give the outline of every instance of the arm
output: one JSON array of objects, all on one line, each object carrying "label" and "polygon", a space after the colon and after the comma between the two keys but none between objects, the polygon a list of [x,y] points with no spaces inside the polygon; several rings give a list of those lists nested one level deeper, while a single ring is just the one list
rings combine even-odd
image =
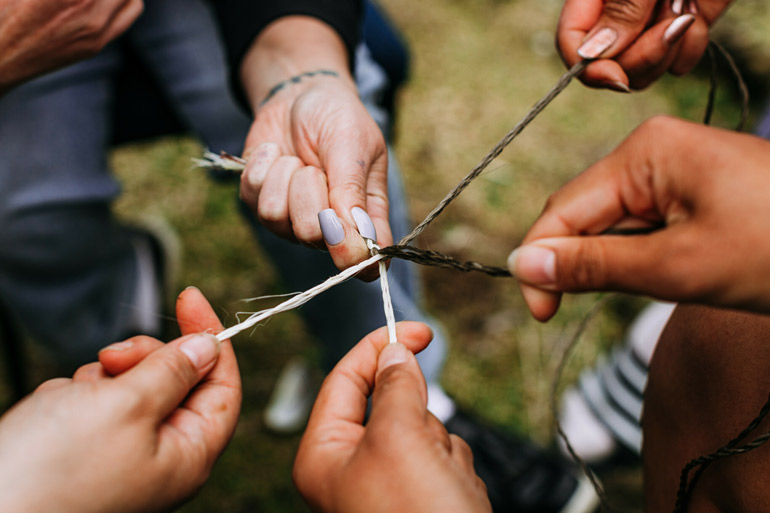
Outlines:
[{"label": "arm", "polygon": [[589,86],[608,88],[625,92],[646,87],[667,71],[676,74],[686,74],[697,64],[707,47],[709,28],[727,8],[733,0],[565,0],[557,31],[557,45],[563,61],[570,67],[583,58],[601,58],[588,66],[580,79]]},{"label": "arm", "polygon": [[35,76],[96,54],[110,41],[122,34],[142,12],[143,0],[66,1],[44,0],[0,0],[0,97],[16,85]]},{"label": "arm", "polygon": [[[261,30],[247,48],[238,64],[238,73],[245,97],[255,119],[245,144],[246,169],[241,178],[241,197],[264,225],[280,236],[310,246],[327,248],[335,264],[342,270],[368,257],[369,253],[359,232],[364,224],[374,228],[364,232],[384,246],[392,243],[388,219],[387,178],[387,149],[383,136],[359,99],[350,70],[351,43],[350,29],[340,29],[335,16],[306,15],[298,8],[297,13],[276,18]],[[320,8],[328,6],[330,2],[320,2]],[[333,5],[351,5],[350,1]],[[320,212],[324,230],[319,225]]]},{"label": "arm", "polygon": [[[770,186],[770,143],[757,137],[724,131],[669,118],[656,118],[643,124],[617,149],[551,196],[545,209],[526,236],[521,247],[509,257],[509,268],[521,283],[522,293],[535,318],[546,321],[557,311],[561,292],[612,290],[653,296],[659,299],[698,303],[770,313],[770,208],[767,197]],[[651,233],[638,235],[601,235],[611,228],[663,226]]]}]

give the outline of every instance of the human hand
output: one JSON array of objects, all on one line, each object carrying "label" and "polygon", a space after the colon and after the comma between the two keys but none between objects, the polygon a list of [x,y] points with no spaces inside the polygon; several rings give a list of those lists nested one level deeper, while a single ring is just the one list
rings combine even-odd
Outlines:
[{"label": "human hand", "polygon": [[[388,219],[387,177],[387,148],[382,133],[361,102],[348,69],[345,51],[330,28],[315,20],[290,18],[272,24],[257,40],[254,51],[245,58],[242,71],[255,113],[255,119],[245,144],[246,168],[241,178],[241,197],[266,227],[281,237],[315,247],[323,247],[324,240],[336,266],[342,270],[371,256],[361,233],[375,239],[382,246],[393,244]],[[276,64],[276,47],[289,48],[279,54],[299,55],[291,73]],[[271,95],[268,91],[276,85],[286,82],[285,86]],[[319,212],[324,226],[324,233],[319,225]],[[299,77],[294,82],[288,77]]]},{"label": "human hand", "polygon": [[222,327],[208,303],[197,289],[188,289],[179,296],[177,312],[183,337],[164,345],[148,337],[137,337],[108,347],[100,352],[100,362],[80,367],[71,380],[62,378],[45,382],[30,396],[16,406],[0,420],[0,478],[6,491],[0,497],[0,510],[19,512],[51,510],[86,512],[143,512],[168,510],[193,495],[204,484],[214,462],[232,436],[240,408],[241,390],[236,360],[230,342],[219,343],[209,334],[192,334],[204,331],[220,331]]},{"label": "human hand", "polygon": [[626,92],[645,88],[667,71],[678,75],[688,73],[701,58],[709,42],[708,29],[727,8],[732,0],[566,0],[562,11],[557,30],[557,47],[564,62],[569,68],[583,58],[601,58],[590,64],[579,78],[587,85]]},{"label": "human hand", "polygon": [[[391,511],[400,513],[417,512],[474,512],[491,511],[484,484],[475,474],[470,447],[456,435],[449,435],[443,426],[427,409],[427,394],[425,381],[413,353],[424,349],[432,336],[427,325],[411,322],[398,323],[398,344],[389,345],[385,328],[373,332],[357,344],[337,365],[325,380],[315,404],[295,461],[294,478],[296,485],[314,511],[325,512]],[[372,395],[370,417],[364,426],[368,398]]]},{"label": "human hand", "polygon": [[[509,258],[508,267],[521,283],[521,291],[534,317],[545,321],[557,311],[561,292],[601,291],[610,290],[649,295],[659,299],[770,312],[770,203],[766,200],[770,185],[770,143],[757,137],[720,130],[660,116],[644,123],[617,149],[552,195],[539,219],[528,232],[522,244]],[[601,235],[609,230],[663,226],[649,234],[625,235]]]},{"label": "human hand", "polygon": [[143,0],[99,0],[71,1],[49,0],[0,0],[0,80],[0,96],[19,83],[45,72],[96,54],[110,41],[122,34],[135,20],[143,10]]}]

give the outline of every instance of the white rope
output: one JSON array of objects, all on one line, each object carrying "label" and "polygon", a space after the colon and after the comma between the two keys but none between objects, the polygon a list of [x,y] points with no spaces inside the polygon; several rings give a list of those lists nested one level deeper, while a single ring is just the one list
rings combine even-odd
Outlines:
[{"label": "white rope", "polygon": [[358,264],[345,270],[340,273],[280,304],[272,308],[260,311],[253,314],[246,320],[227,329],[218,334],[217,338],[221,341],[231,338],[241,332],[254,326],[260,322],[269,318],[279,313],[289,311],[303,305],[316,296],[333,287],[346,281],[373,264],[387,258],[383,255],[377,254]]},{"label": "white rope", "polygon": [[[389,342],[391,344],[397,343],[396,330],[395,323],[396,325],[387,275],[387,264],[382,260],[378,261],[380,276],[380,283],[382,291],[384,310],[388,332]],[[380,249],[375,242],[370,239],[365,239],[369,248],[373,255],[376,255],[375,251]]]},{"label": "white rope", "polygon": [[203,152],[203,159],[193,158],[192,160],[195,166],[206,169],[218,169],[231,171],[236,173],[241,172],[245,169],[246,160],[240,157],[230,155],[225,153],[219,154],[207,150]]}]

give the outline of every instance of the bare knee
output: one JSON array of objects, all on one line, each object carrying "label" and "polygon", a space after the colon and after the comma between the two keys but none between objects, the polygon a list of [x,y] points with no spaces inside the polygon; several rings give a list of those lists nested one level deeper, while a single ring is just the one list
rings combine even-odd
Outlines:
[{"label": "bare knee", "polygon": [[[673,508],[681,468],[690,460],[712,452],[726,443],[746,427],[759,411],[770,390],[770,317],[695,306],[679,306],[675,312],[662,336],[651,364],[649,382],[645,395],[644,432],[645,485],[649,511]],[[693,496],[688,511],[720,511],[724,505],[733,511],[755,511],[763,509],[770,497],[758,476],[765,475],[770,468],[770,451],[758,449],[754,453],[728,459],[714,464],[705,472]],[[752,439],[770,428],[770,423],[763,423],[748,439]]]}]

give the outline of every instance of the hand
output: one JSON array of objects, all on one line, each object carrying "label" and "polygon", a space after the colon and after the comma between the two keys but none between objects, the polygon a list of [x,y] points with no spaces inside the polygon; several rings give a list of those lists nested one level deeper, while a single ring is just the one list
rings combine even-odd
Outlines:
[{"label": "hand", "polygon": [[[375,331],[360,342],[340,361],[325,380],[314,407],[295,462],[293,480],[314,511],[325,512],[394,511],[401,512],[491,512],[485,486],[474,472],[470,447],[456,435],[448,435],[443,425],[427,410],[426,384],[412,351],[418,352],[426,346],[432,336],[427,325],[411,322],[398,323],[398,344],[388,345],[386,328]],[[365,425],[367,398],[372,395],[371,413]]]},{"label": "hand", "polygon": [[143,10],[143,0],[80,0],[76,1],[44,0],[0,0],[0,83],[0,95],[19,83],[40,74],[96,54],[110,41],[122,34],[135,20]]},{"label": "hand", "polygon": [[569,68],[584,57],[600,59],[590,64],[581,76],[581,81],[590,86],[628,92],[632,89],[644,89],[667,71],[678,75],[688,73],[701,58],[709,42],[708,30],[733,0],[566,0],[557,29],[557,46],[564,62]]},{"label": "hand", "polygon": [[[527,234],[521,247],[509,257],[509,268],[521,283],[522,293],[534,317],[545,321],[557,311],[561,292],[612,290],[653,296],[660,299],[770,312],[770,204],[766,198],[770,187],[770,143],[759,138],[662,117],[647,121],[613,152],[559,190],[549,200],[543,213]],[[638,235],[601,235],[610,229],[663,226],[653,233]]]},{"label": "hand", "polygon": [[165,345],[147,337],[137,337],[108,347],[100,353],[100,363],[85,365],[72,378],[47,381],[0,420],[0,478],[6,491],[0,498],[0,510],[20,512],[48,510],[55,504],[58,511],[99,512],[141,512],[169,510],[195,493],[209,475],[212,465],[229,440],[235,428],[240,406],[241,390],[236,360],[230,342],[219,343],[209,334],[194,334],[205,330],[216,331],[223,329],[210,307],[197,289],[188,289],[179,296],[177,313],[183,337]]},{"label": "hand", "polygon": [[[242,76],[255,112],[255,120],[246,141],[247,166],[241,178],[241,197],[264,225],[279,236],[311,246],[322,247],[324,238],[319,223],[319,211],[332,216],[326,242],[335,265],[342,270],[369,257],[369,251],[359,232],[362,222],[371,225],[370,237],[375,237],[381,246],[393,244],[388,219],[387,178],[387,149],[382,133],[359,99],[348,69],[346,53],[336,33],[319,21],[297,17],[288,17],[272,24],[257,40],[254,48],[243,61]],[[305,75],[270,96],[268,90],[291,77],[319,70],[333,71],[337,76],[326,74]],[[290,73],[281,63],[288,59],[291,63]]]}]

